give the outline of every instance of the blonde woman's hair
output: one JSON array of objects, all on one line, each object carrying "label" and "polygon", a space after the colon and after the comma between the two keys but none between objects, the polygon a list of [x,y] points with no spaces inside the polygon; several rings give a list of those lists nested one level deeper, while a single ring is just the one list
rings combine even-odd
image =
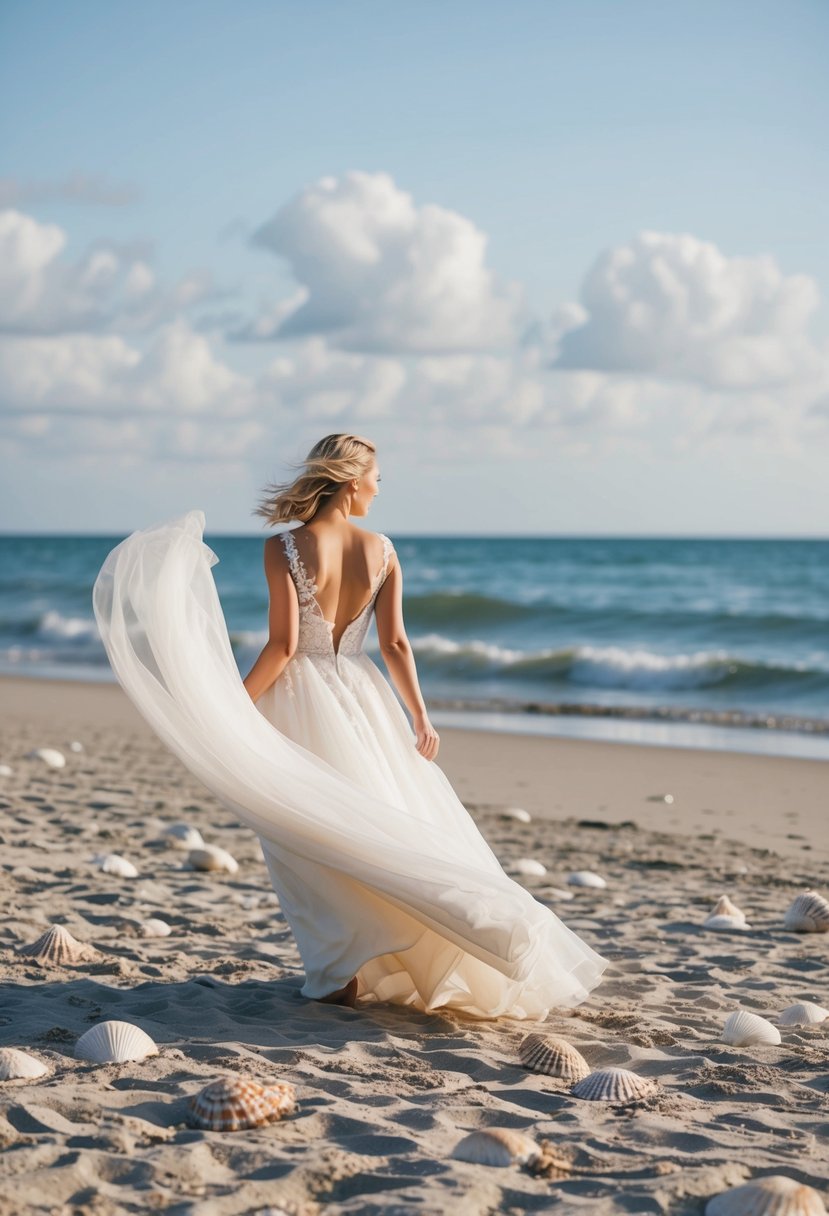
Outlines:
[{"label": "blonde woman's hair", "polygon": [[367,473],[372,465],[376,450],[374,443],[366,438],[352,434],[337,433],[327,435],[313,446],[304,460],[291,467],[304,469],[292,482],[276,483],[268,486],[260,503],[251,513],[263,516],[269,525],[296,519],[305,522],[313,517],[324,500],[330,497],[344,484]]}]

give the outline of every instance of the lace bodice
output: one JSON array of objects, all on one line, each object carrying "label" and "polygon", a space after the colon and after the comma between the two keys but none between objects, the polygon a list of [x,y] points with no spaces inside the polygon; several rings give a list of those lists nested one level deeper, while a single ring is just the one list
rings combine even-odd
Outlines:
[{"label": "lace bodice", "polygon": [[359,614],[349,622],[341,636],[338,650],[334,650],[333,634],[336,623],[326,619],[316,598],[317,584],[310,579],[298,552],[291,529],[281,533],[282,542],[288,559],[292,577],[296,587],[299,603],[299,637],[296,653],[319,655],[332,659],[347,655],[355,655],[361,652],[370,621],[376,597],[388,572],[390,558],[394,550],[391,540],[384,534],[379,534],[383,541],[383,564],[373,582],[369,599]]}]

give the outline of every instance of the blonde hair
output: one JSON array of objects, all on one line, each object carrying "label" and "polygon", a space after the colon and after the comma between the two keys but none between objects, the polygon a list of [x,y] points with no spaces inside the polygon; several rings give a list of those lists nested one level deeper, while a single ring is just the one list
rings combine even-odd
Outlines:
[{"label": "blonde hair", "polygon": [[369,439],[352,434],[334,433],[326,436],[313,446],[304,460],[292,467],[305,469],[290,482],[272,484],[266,489],[264,497],[252,513],[264,517],[268,525],[296,519],[305,522],[313,517],[323,501],[333,495],[341,485],[368,472],[374,460],[376,446]]}]

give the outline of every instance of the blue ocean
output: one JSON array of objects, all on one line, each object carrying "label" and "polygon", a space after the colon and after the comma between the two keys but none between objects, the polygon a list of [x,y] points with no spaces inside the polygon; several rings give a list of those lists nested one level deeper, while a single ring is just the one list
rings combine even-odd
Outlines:
[{"label": "blue ocean", "polygon": [[[829,739],[829,540],[432,537],[390,534],[403,566],[406,622],[424,693],[433,710],[444,710],[444,721],[480,721],[480,714],[497,715],[500,724],[533,720],[554,733],[579,720],[582,733],[602,734],[601,722],[689,724],[796,733]],[[99,640],[91,606],[91,587],[102,561],[121,536],[6,536],[0,537],[0,671],[7,674],[102,680],[114,680]],[[266,640],[267,588],[262,567],[262,536],[207,535],[205,539],[220,560],[212,569],[240,672],[246,674]],[[373,623],[366,646],[382,669]]]}]

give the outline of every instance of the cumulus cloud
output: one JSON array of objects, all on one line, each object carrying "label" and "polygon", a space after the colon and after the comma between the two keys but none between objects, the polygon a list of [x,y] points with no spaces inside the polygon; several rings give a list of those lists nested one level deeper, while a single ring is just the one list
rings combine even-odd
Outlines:
[{"label": "cumulus cloud", "polygon": [[113,244],[98,244],[74,262],[63,259],[68,234],[59,225],[41,222],[24,213],[12,208],[0,211],[0,332],[23,334],[59,334],[109,330],[136,331],[148,329],[213,293],[210,276],[200,272],[185,276],[170,288],[160,287],[146,258]]},{"label": "cumulus cloud", "polygon": [[285,339],[317,334],[326,336],[330,344],[349,350],[380,353],[407,352],[427,353],[484,349],[512,343],[524,298],[518,284],[500,284],[486,264],[487,236],[466,217],[435,204],[416,205],[411,195],[399,188],[388,174],[352,171],[339,178],[324,177],[301,192],[252,234],[252,243],[287,260],[300,288],[296,296],[237,329],[233,336],[241,340]]},{"label": "cumulus cloud", "polygon": [[555,312],[546,335],[555,351],[554,368],[649,374],[731,389],[747,389],[779,385],[819,374],[827,359],[808,336],[807,325],[820,300],[816,282],[806,274],[784,275],[772,256],[727,257],[713,244],[690,235],[643,231],[629,243],[602,253],[583,281],[579,302],[563,306]]}]

